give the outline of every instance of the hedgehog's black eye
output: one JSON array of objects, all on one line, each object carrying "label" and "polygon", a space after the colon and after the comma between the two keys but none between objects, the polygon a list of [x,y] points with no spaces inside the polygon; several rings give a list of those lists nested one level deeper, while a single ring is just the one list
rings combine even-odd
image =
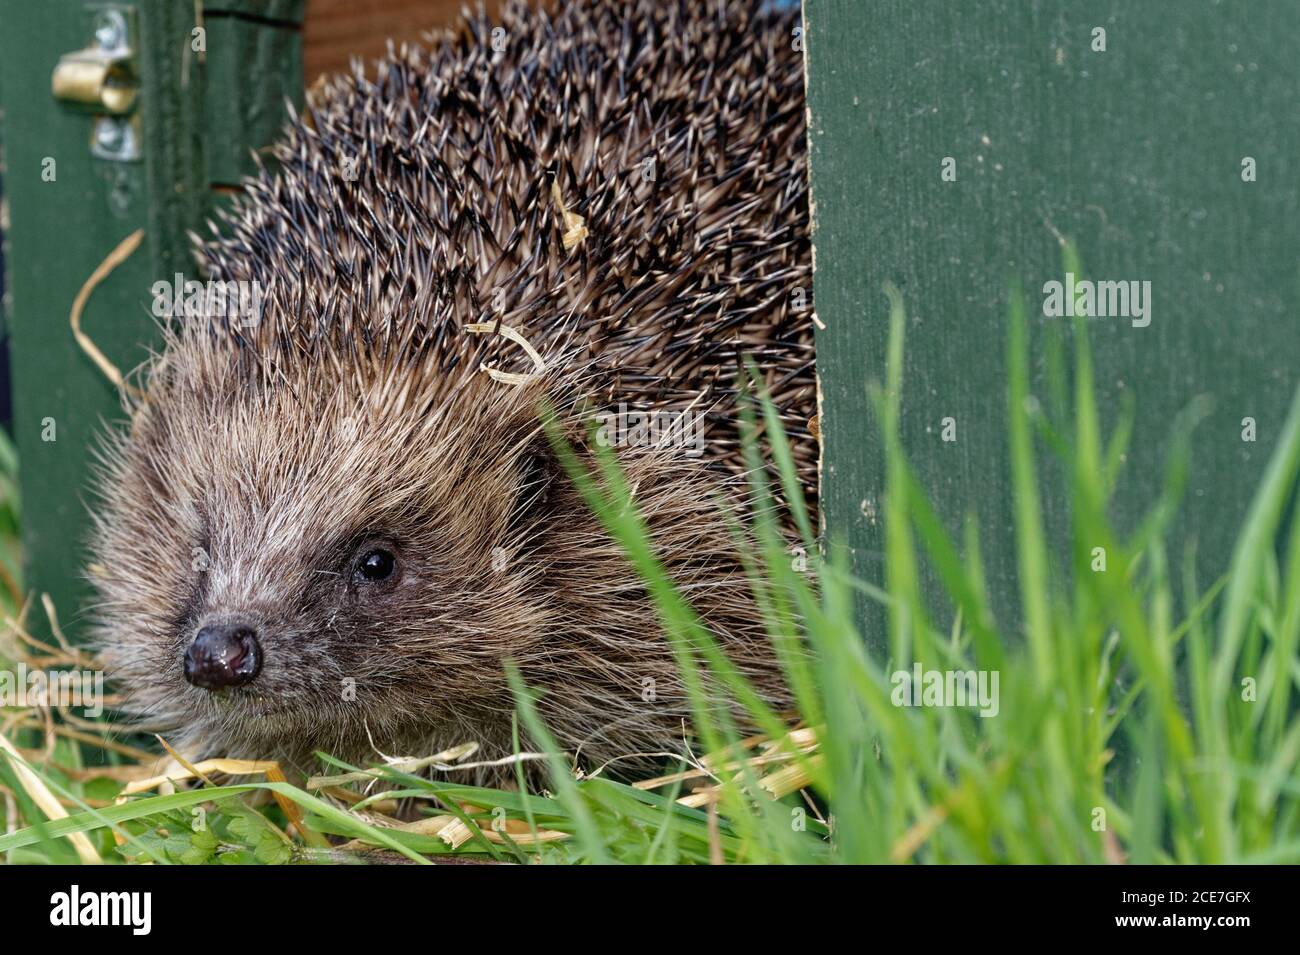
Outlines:
[{"label": "hedgehog's black eye", "polygon": [[390,551],[380,548],[375,548],[364,554],[358,562],[356,573],[361,580],[373,583],[381,582],[390,578],[396,568],[396,559]]}]

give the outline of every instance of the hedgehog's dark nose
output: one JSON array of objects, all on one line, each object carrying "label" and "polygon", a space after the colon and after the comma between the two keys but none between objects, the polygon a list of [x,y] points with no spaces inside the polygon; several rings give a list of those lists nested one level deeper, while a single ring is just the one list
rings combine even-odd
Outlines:
[{"label": "hedgehog's dark nose", "polygon": [[255,632],[246,626],[225,624],[206,626],[200,629],[184,656],[184,676],[192,685],[211,690],[247,684],[257,676],[261,665],[261,653]]}]

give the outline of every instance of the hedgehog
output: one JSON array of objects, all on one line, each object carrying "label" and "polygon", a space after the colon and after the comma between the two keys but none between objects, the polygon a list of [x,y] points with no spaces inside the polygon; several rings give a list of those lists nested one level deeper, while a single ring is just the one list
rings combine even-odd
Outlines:
[{"label": "hedgehog", "polygon": [[[690,746],[688,695],[649,591],[556,456],[556,432],[587,468],[609,442],[663,568],[736,667],[778,711],[791,703],[745,571],[744,538],[724,501],[745,512],[747,479],[740,410],[747,361],[780,414],[808,501],[816,495],[815,379],[802,59],[795,14],[758,2],[574,0],[555,13],[512,2],[497,21],[467,13],[459,28],[394,48],[379,62],[317,84],[256,176],[194,246],[203,277],[258,289],[260,308],[185,311],[161,323],[164,340],[123,399],[129,418],[102,441],[93,531],[94,637],[129,714],[187,755],[270,759],[307,773],[318,750],[358,764],[477,743],[476,765],[508,763],[518,744],[509,666],[535,694],[539,716],[575,764],[640,766]],[[698,416],[703,442],[597,441],[592,415],[603,408]]]}]

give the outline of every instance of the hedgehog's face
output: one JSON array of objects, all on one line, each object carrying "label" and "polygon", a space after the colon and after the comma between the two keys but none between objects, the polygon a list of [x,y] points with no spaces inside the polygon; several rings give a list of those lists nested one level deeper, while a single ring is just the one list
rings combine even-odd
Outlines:
[{"label": "hedgehog's face", "polygon": [[[225,752],[266,750],[287,737],[325,750],[361,738],[381,743],[411,735],[428,723],[467,722],[475,713],[508,711],[511,702],[501,673],[504,658],[524,656],[547,632],[551,603],[536,550],[554,524],[560,484],[531,410],[514,421],[500,410],[453,407],[440,416],[359,414],[356,403],[325,389],[306,413],[288,389],[260,395],[174,393],[140,416],[108,475],[93,571],[103,595],[100,630],[111,667],[140,710],[185,730],[181,742]],[[592,518],[568,516],[563,533],[590,540]]]}]

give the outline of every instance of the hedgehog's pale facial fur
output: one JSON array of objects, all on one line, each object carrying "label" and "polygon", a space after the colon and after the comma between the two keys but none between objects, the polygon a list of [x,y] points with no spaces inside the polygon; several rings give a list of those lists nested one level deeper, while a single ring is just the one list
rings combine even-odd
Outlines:
[{"label": "hedgehog's pale facial fur", "polygon": [[[316,748],[356,762],[387,755],[426,755],[473,739],[488,759],[509,753],[513,707],[503,663],[513,658],[559,743],[590,761],[680,747],[687,710],[669,644],[636,574],[555,463],[538,425],[537,404],[547,398],[583,456],[582,402],[657,410],[710,409],[705,458],[630,450],[619,452],[662,563],[736,664],[775,705],[788,699],[715,492],[744,478],[733,397],[741,356],[753,357],[781,414],[807,494],[815,488],[812,317],[802,303],[810,285],[801,58],[790,43],[795,19],[755,1],[571,0],[553,18],[513,2],[504,14],[505,50],[491,47],[492,24],[481,18],[429,51],[402,48],[374,69],[326,82],[275,149],[277,168],[250,181],[198,258],[211,279],[254,282],[264,293],[261,319],[248,327],[225,316],[171,323],[164,352],[143,374],[146,396],[106,453],[94,555],[100,641],[128,705],[190,756],[277,757],[305,767]],[[205,626],[255,630],[261,670],[245,684],[205,690],[185,680],[185,653]],[[357,562],[374,549],[394,555],[394,574],[376,583],[357,577]],[[546,365],[540,374],[515,343],[481,332],[498,322],[521,333]],[[533,379],[519,387],[486,376],[482,363]],[[572,214],[584,218],[583,238],[568,236]]]},{"label": "hedgehog's pale facial fur", "polygon": [[[231,358],[220,345],[174,342],[131,429],[108,453],[96,556],[104,652],[133,709],[158,724],[190,755],[274,756],[303,767],[314,748],[359,761],[385,754],[424,755],[472,739],[489,758],[508,754],[512,700],[502,664],[515,660],[526,682],[543,691],[542,711],[565,746],[595,759],[661,750],[681,736],[686,702],[651,603],[631,569],[555,460],[537,418],[540,401],[565,401],[573,392],[544,379],[521,388],[497,383],[478,372],[447,376],[430,360],[397,376],[364,362],[342,376],[327,365],[300,366],[280,385],[255,387],[214,371]],[[677,581],[731,647],[745,647],[738,660],[765,692],[776,687],[730,535],[716,507],[717,480],[681,452],[627,452],[622,457],[641,509]],[[256,632],[262,667],[250,684],[213,691],[193,686],[183,676],[183,656],[201,628],[232,621]],[[395,555],[390,578],[374,584],[358,573],[358,560],[378,547]],[[567,431],[581,450],[584,432],[576,416]]]}]

